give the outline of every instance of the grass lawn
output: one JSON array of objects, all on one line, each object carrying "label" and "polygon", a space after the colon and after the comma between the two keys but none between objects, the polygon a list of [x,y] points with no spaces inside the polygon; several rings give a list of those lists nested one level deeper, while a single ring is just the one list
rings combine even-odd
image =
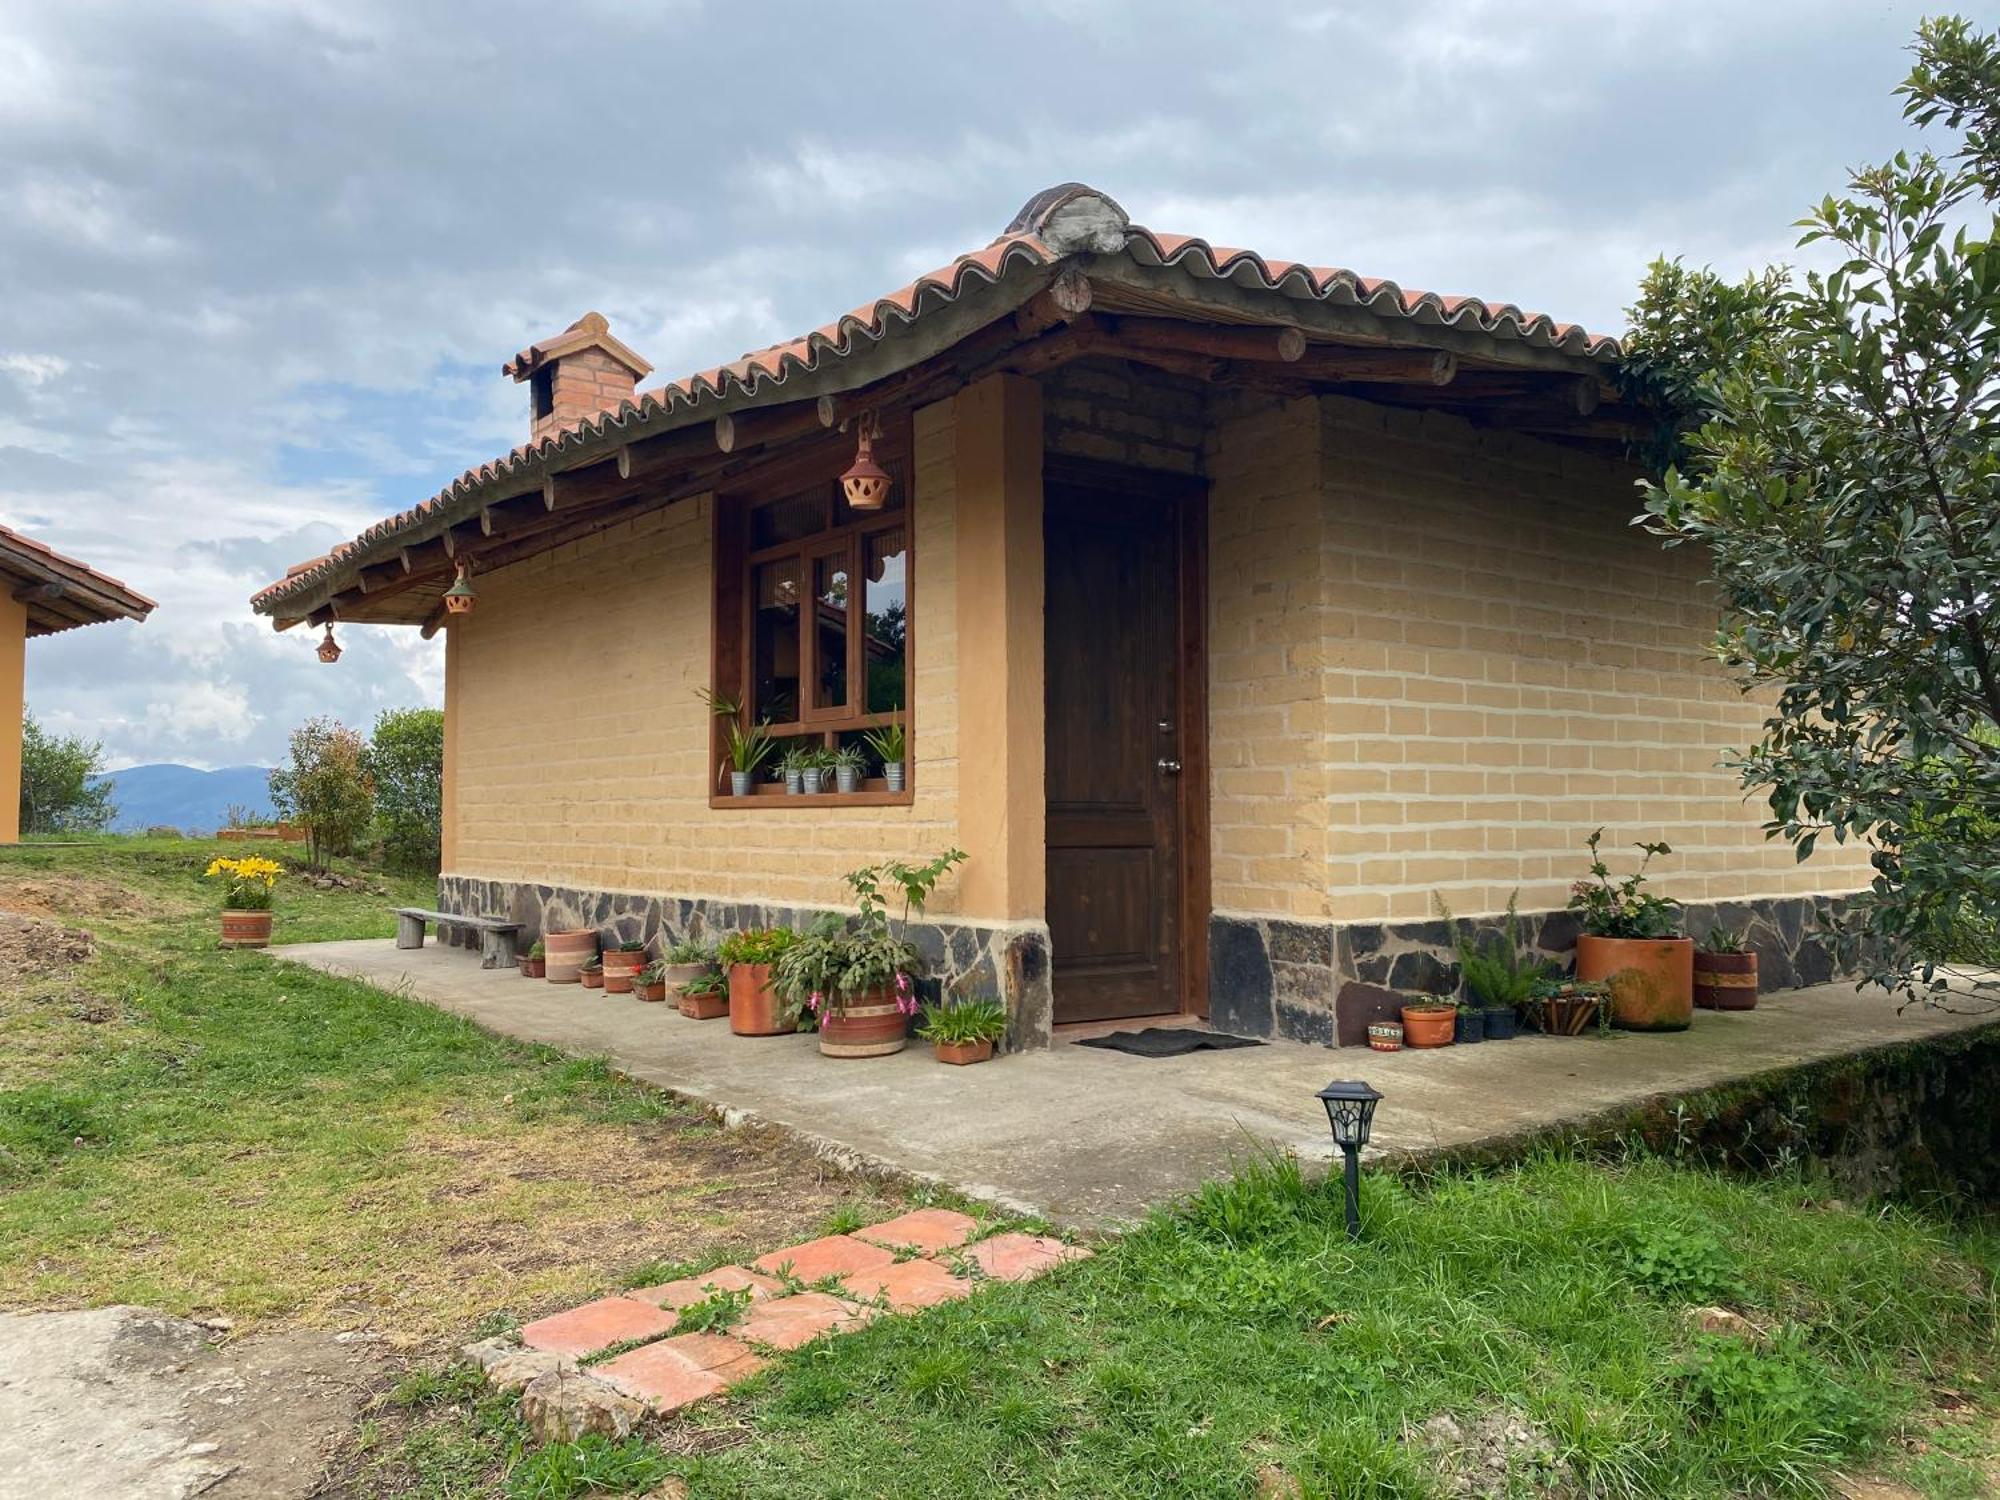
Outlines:
[{"label": "grass lawn", "polygon": [[[15,1308],[134,1302],[180,1314],[228,1315],[242,1332],[268,1325],[375,1329],[411,1346],[459,1339],[482,1324],[531,1317],[589,1296],[648,1261],[677,1262],[752,1251],[807,1233],[868,1190],[830,1179],[775,1138],[722,1132],[653,1091],[612,1079],[600,1064],[501,1040],[422,1004],[251,953],[217,949],[216,889],[200,877],[217,844],[120,838],[73,848],[24,846],[0,852],[0,905],[92,931],[97,953],[77,969],[0,976],[0,1306]],[[279,885],[277,941],[392,935],[391,904],[432,904],[432,883],[367,874],[364,889],[318,890],[295,878]]]}]

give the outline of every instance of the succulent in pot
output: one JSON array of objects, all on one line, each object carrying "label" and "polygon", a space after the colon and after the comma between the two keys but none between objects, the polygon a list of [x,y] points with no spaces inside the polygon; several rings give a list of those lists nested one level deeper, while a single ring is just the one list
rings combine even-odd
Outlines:
[{"label": "succulent in pot", "polygon": [[1642,890],[1651,858],[1673,852],[1666,843],[1639,842],[1643,857],[1633,872],[1614,884],[1599,849],[1603,828],[1588,837],[1592,878],[1575,882],[1569,906],[1581,914],[1583,930],[1577,940],[1576,976],[1579,981],[1602,981],[1610,987],[1612,1024],[1630,1030],[1671,1031],[1687,1029],[1693,1017],[1693,941],[1680,933],[1681,913],[1676,903]]},{"label": "succulent in pot", "polygon": [[544,978],[546,973],[546,949],[543,940],[537,938],[526,953],[519,958],[519,967],[523,977],[534,979]]},{"label": "succulent in pot", "polygon": [[861,780],[867,765],[865,752],[857,745],[843,745],[833,753],[833,765],[836,781],[836,790],[843,794],[852,794],[860,790]]},{"label": "succulent in pot", "polygon": [[1006,1033],[1009,1018],[1002,1002],[991,996],[949,997],[939,1003],[923,1006],[921,1019],[915,1029],[917,1036],[932,1042],[938,1061],[954,1065],[968,1065],[991,1059],[995,1045]]},{"label": "succulent in pot", "polygon": [[1610,1022],[1610,990],[1600,982],[1581,982],[1565,978],[1551,978],[1540,983],[1521,1009],[1537,1029],[1550,1036],[1576,1036],[1595,1021],[1600,1032],[1608,1030]]},{"label": "succulent in pot", "polygon": [[732,1033],[747,1036],[772,1036],[796,1030],[796,1015],[788,1015],[773,986],[773,969],[777,962],[798,940],[798,934],[787,928],[745,930],[731,934],[720,943],[717,957],[728,973],[729,1016]]},{"label": "succulent in pot", "polygon": [[1757,953],[1748,946],[1747,930],[1729,928],[1718,924],[1710,929],[1695,951],[1693,965],[1694,1000],[1697,1007],[1725,1011],[1750,1010],[1756,1006],[1759,982]]},{"label": "succulent in pot", "polygon": [[892,931],[883,887],[892,886],[902,894],[902,926],[906,929],[912,913],[920,913],[942,876],[968,856],[954,847],[920,866],[894,859],[851,871],[844,877],[855,898],[857,912],[852,924],[837,916],[828,915],[777,961],[774,987],[787,1006],[810,1013],[818,1021],[822,1054],[847,1058],[882,1056],[901,1051],[906,1042],[909,1018],[918,1010],[916,982],[924,970],[919,950]]},{"label": "succulent in pot", "polygon": [[678,1009],[683,1016],[696,1020],[707,1020],[731,1015],[729,976],[717,968],[710,968],[679,986]]},{"label": "succulent in pot", "polygon": [[907,750],[907,737],[904,725],[898,720],[865,735],[868,746],[881,762],[886,789],[892,793],[902,793],[906,784]]},{"label": "succulent in pot", "polygon": [[1456,1026],[1457,1004],[1448,997],[1421,993],[1413,993],[1404,995],[1401,1010],[1405,1044],[1412,1049],[1448,1046],[1452,1044]]}]

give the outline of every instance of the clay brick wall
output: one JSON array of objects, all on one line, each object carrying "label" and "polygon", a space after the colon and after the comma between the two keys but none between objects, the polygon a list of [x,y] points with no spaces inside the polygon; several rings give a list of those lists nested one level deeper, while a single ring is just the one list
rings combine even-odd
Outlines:
[{"label": "clay brick wall", "polygon": [[[1561,906],[1586,864],[1581,839],[1601,823],[1616,872],[1636,839],[1665,839],[1676,852],[1654,864],[1660,892],[1692,901],[1850,891],[1868,883],[1865,852],[1832,846],[1804,865],[1761,835],[1762,810],[1717,761],[1755,736],[1764,715],[1706,654],[1714,619],[1699,554],[1666,550],[1627,522],[1638,507],[1629,470],[1555,446],[1475,429],[1458,420],[1324,397],[1313,424],[1297,405],[1218,423],[1211,453],[1211,601],[1216,909],[1350,922],[1423,919],[1437,890],[1463,915],[1497,912],[1517,886],[1523,910]],[[1317,463],[1318,506],[1309,504],[1303,466]]]},{"label": "clay brick wall", "polygon": [[[893,854],[927,855],[955,841],[958,779],[953,435],[951,402],[917,413],[914,513],[913,805],[908,807],[711,809],[708,718],[694,691],[708,684],[711,658],[711,499],[699,496],[478,579],[478,609],[450,626],[452,853],[446,875],[770,903],[844,905],[843,870]],[[935,916],[953,911],[949,885],[931,905]]]},{"label": "clay brick wall", "polygon": [[632,372],[601,349],[585,348],[557,359],[551,372],[552,414],[532,420],[531,436],[537,440],[548,433],[560,431],[601,412],[613,410],[633,396],[637,385]]}]

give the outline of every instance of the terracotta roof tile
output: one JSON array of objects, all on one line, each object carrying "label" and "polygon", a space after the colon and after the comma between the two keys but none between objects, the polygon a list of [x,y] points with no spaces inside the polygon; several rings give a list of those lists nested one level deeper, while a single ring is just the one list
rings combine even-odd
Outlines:
[{"label": "terracotta roof tile", "polygon": [[[1001,237],[803,336],[645,391],[620,405],[467,471],[426,502],[375,524],[327,555],[299,565],[252,597],[254,607],[272,613],[283,599],[305,594],[354,554],[405,534],[459,500],[523,476],[523,471],[619,433],[633,436],[697,409],[709,416],[880,343],[937,308],[953,304],[980,287],[998,285],[1019,268],[1040,272],[1078,251],[1124,255],[1140,266],[1177,268],[1284,296],[1358,307],[1386,318],[1476,332],[1593,360],[1609,360],[1619,353],[1616,340],[1506,304],[1419,291],[1336,267],[1317,267],[1132,225],[1110,199],[1078,183],[1038,193]],[[507,368],[544,358],[577,329],[523,350]]]}]

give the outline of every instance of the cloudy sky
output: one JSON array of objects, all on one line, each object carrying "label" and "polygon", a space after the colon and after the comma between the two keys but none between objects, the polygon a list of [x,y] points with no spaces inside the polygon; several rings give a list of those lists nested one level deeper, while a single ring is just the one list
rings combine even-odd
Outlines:
[{"label": "cloudy sky", "polygon": [[442,653],[409,630],[348,627],[342,662],[322,667],[304,631],[276,635],[246,607],[255,587],[526,437],[525,396],[497,368],[515,349],[595,306],[665,379],[795,334],[992,238],[1035,189],[1076,178],[1112,194],[1140,223],[1451,292],[1477,293],[1615,331],[1646,261],[1665,250],[1733,272],[1790,254],[1792,221],[1849,168],[1908,141],[1890,94],[1921,8],[1896,4],[1400,0],[1262,9],[1105,0],[954,6],[703,3],[699,0],[207,0],[0,0],[0,519],[85,559],[160,600],[152,621],[78,630],[30,649],[29,705],[50,726],[102,739],[111,762],[270,763],[292,723],[321,710],[365,726],[380,707],[439,701]]}]

